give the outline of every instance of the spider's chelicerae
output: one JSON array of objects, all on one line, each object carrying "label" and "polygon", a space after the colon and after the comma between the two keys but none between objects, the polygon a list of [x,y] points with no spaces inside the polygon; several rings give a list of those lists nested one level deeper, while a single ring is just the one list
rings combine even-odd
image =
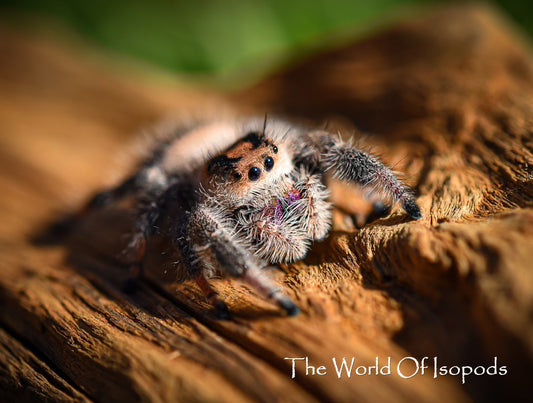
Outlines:
[{"label": "spider's chelicerae", "polygon": [[172,210],[170,238],[180,254],[182,264],[221,316],[230,316],[227,307],[207,281],[214,272],[225,273],[243,280],[264,296],[273,300],[290,315],[298,314],[299,308],[267,276],[264,269],[269,265],[303,259],[312,242],[323,239],[330,230],[332,218],[331,205],[324,175],[328,172],[339,179],[378,191],[385,200],[398,201],[413,219],[421,218],[421,213],[409,189],[399,181],[392,171],[375,157],[358,149],[325,131],[308,129],[277,120],[252,119],[239,122],[205,122],[171,132],[164,140],[157,142],[146,159],[132,176],[116,187],[98,194],[88,204],[87,209],[99,208],[127,196],[134,196],[138,203],[131,244],[136,252],[136,260],[132,267],[132,279],[140,275],[147,241],[154,233],[159,221]]}]

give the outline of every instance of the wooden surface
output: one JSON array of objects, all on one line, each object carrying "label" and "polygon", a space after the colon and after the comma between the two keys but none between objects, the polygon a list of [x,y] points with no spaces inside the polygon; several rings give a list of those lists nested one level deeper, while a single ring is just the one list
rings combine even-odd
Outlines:
[{"label": "wooden surface", "polygon": [[[532,375],[533,327],[533,67],[530,50],[493,11],[477,5],[433,12],[395,26],[364,41],[309,59],[250,88],[228,96],[206,91],[195,91],[107,60],[73,39],[68,41],[48,35],[26,33],[3,26],[0,33],[0,271],[0,400],[5,401],[363,401],[462,401],[531,400],[528,384]],[[133,295],[124,294],[118,286],[126,271],[114,254],[124,244],[123,223],[93,216],[79,226],[68,242],[49,247],[29,242],[57,214],[80,205],[92,192],[119,179],[135,161],[129,145],[136,132],[170,115],[215,114],[232,109],[243,114],[268,112],[317,122],[330,121],[330,128],[358,128],[375,134],[368,141],[413,184],[425,217],[417,222],[407,221],[398,208],[388,217],[358,230],[340,213],[336,214],[336,230],[302,262],[287,266],[274,275],[304,310],[298,318],[288,318],[238,282],[216,278],[214,284],[236,317],[231,321],[216,321],[198,289],[190,282],[174,284],[164,262],[159,276],[153,273]],[[374,365],[376,359],[397,361],[405,357],[437,357],[441,365],[491,365],[495,356],[510,370],[507,376],[470,376],[463,386],[458,376],[432,378],[432,372],[405,380],[396,375],[336,377],[331,358],[355,357],[358,365]],[[298,365],[296,378],[291,380],[289,357],[307,356],[311,364],[328,366],[326,376],[305,376],[305,369]],[[351,195],[338,188],[335,197],[351,200]],[[161,251],[154,243],[151,255],[161,259]]]}]

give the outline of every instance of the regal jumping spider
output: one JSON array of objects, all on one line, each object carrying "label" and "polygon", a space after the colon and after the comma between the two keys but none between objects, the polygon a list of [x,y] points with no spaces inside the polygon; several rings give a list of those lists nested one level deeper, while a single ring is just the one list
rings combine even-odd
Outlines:
[{"label": "regal jumping spider", "polygon": [[342,180],[363,186],[379,189],[386,199],[401,202],[405,211],[414,219],[421,218],[421,213],[409,189],[400,182],[390,169],[375,157],[359,150],[344,142],[338,137],[321,130],[309,130],[277,120],[252,119],[239,122],[205,122],[174,131],[154,146],[148,157],[129,178],[116,187],[102,192],[92,198],[85,211],[105,206],[131,195],[138,203],[131,244],[136,252],[136,259],[131,271],[133,279],[140,275],[147,242],[154,233],[160,220],[173,208],[171,239],[181,256],[184,266],[222,318],[230,315],[227,308],[207,280],[216,271],[240,278],[264,296],[273,300],[289,315],[296,315],[300,309],[267,276],[264,270],[268,265],[299,260],[305,256],[312,242],[323,239],[330,230],[332,218],[331,205],[324,175],[328,172]]}]

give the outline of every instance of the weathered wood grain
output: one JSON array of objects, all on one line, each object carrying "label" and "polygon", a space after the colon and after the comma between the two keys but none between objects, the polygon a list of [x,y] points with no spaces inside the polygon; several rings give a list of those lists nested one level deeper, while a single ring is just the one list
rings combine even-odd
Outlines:
[{"label": "weathered wood grain", "polygon": [[45,363],[37,357],[23,345],[4,330],[0,328],[0,361],[2,365],[0,369],[0,400],[7,401],[29,402],[34,401],[59,402],[90,402],[88,398],[74,388]]},{"label": "weathered wood grain", "polygon": [[[0,324],[10,332],[0,334],[0,359],[5,390],[15,397],[22,378],[30,385],[27,400],[49,397],[56,400],[143,401],[455,401],[527,399],[533,349],[533,180],[533,66],[530,52],[492,11],[480,6],[462,6],[397,25],[366,40],[307,60],[248,89],[229,96],[187,89],[175,82],[151,80],[140,72],[99,60],[73,39],[69,43],[4,28],[0,37],[0,171]],[[287,266],[273,276],[287,287],[304,312],[297,318],[282,317],[278,309],[235,281],[216,279],[214,284],[236,317],[231,321],[216,321],[198,289],[190,282],[175,285],[162,238],[150,245],[149,276],[140,289],[128,296],[118,287],[125,273],[119,253],[124,246],[128,215],[114,210],[88,217],[60,246],[31,245],[30,238],[59,212],[78,205],[95,190],[120,178],[135,161],[128,144],[136,131],[169,115],[218,114],[227,109],[239,114],[273,112],[317,122],[327,119],[347,134],[354,126],[374,133],[368,141],[413,184],[425,216],[419,223],[406,220],[400,210],[357,231],[341,212],[336,212],[336,230],[301,262]],[[464,386],[457,377],[432,378],[432,373],[406,380],[395,375],[336,378],[330,359],[355,356],[359,365],[373,365],[376,359],[437,356],[443,365],[490,365],[494,356],[510,369],[506,377],[471,377]],[[287,357],[308,356],[311,364],[330,366],[327,376],[307,376],[300,365],[293,381]],[[353,195],[335,186],[336,197],[356,201]]]},{"label": "weathered wood grain", "polygon": [[[89,395],[99,401],[175,401],[181,398],[188,401],[271,401],[285,392],[290,401],[314,400],[283,375],[271,369],[268,365],[226,341],[169,302],[148,289],[137,292],[133,301],[88,273],[86,278],[70,268],[59,265],[61,251],[36,252],[19,246],[11,261],[4,262],[3,272],[6,278],[0,297],[4,308],[0,314],[1,320],[23,335]],[[109,267],[106,276],[110,278],[114,269]],[[16,265],[24,259],[24,266]]]}]

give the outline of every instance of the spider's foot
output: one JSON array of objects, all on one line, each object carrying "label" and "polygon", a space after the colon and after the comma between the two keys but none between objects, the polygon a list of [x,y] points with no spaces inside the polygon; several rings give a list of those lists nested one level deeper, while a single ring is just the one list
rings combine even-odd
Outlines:
[{"label": "spider's foot", "polygon": [[380,201],[372,203],[372,212],[367,216],[365,225],[366,224],[367,224],[381,218],[385,217],[390,213],[391,209],[391,207]]},{"label": "spider's foot", "polygon": [[403,206],[404,210],[408,213],[409,216],[416,220],[422,218],[422,214],[419,207],[412,197],[403,201]]},{"label": "spider's foot", "polygon": [[298,315],[301,311],[299,307],[291,301],[288,297],[283,297],[285,298],[278,300],[278,305],[286,312],[288,316],[294,316]]},{"label": "spider's foot", "polygon": [[218,320],[231,320],[232,316],[226,304],[221,299],[214,304],[215,315]]},{"label": "spider's foot", "polygon": [[380,201],[372,203],[372,215],[373,215],[380,218],[383,217],[387,216],[390,212],[391,211],[391,207]]}]

